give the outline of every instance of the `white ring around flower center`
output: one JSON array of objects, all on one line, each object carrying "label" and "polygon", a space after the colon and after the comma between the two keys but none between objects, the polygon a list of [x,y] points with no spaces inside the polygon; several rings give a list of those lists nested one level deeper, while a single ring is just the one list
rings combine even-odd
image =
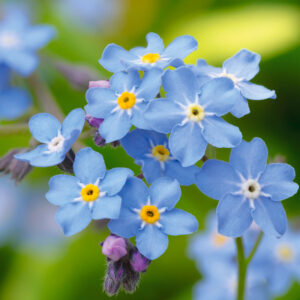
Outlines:
[{"label": "white ring around flower center", "polygon": [[225,77],[231,79],[234,83],[235,84],[239,81],[241,80],[239,79],[233,75],[225,72],[222,73],[218,76],[223,77]]},{"label": "white ring around flower center", "polygon": [[57,152],[62,150],[63,148],[64,143],[65,139],[60,133],[58,136],[53,138],[48,144],[48,148],[50,152]]},{"label": "white ring around flower center", "polygon": [[246,181],[242,184],[242,192],[244,196],[250,199],[255,199],[259,197],[261,191],[261,187],[257,181],[253,179],[250,179]]},{"label": "white ring around flower center", "polygon": [[0,34],[0,46],[4,48],[13,48],[17,46],[20,42],[19,38],[18,37],[15,33],[7,32],[3,32],[1,33]]}]

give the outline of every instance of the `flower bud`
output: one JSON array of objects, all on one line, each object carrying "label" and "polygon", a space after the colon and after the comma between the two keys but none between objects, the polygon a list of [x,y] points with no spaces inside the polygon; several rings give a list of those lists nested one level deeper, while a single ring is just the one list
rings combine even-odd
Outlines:
[{"label": "flower bud", "polygon": [[109,235],[103,243],[102,246],[102,253],[110,259],[114,261],[118,261],[118,260],[126,255],[127,255],[127,246],[126,241],[124,238],[113,235]]},{"label": "flower bud", "polygon": [[130,293],[132,293],[135,291],[140,279],[140,274],[137,272],[136,272],[129,267],[127,273],[126,271],[126,275],[124,278],[122,282],[124,290]]},{"label": "flower bud", "polygon": [[90,126],[94,127],[98,129],[104,120],[100,118],[95,118],[87,114],[86,116],[86,120]]},{"label": "flower bud", "polygon": [[133,270],[137,272],[144,272],[146,271],[148,267],[151,262],[151,261],[144,256],[136,249],[132,254],[130,258],[130,264]]},{"label": "flower bud", "polygon": [[97,81],[90,81],[89,84],[89,88],[98,88],[96,87],[100,88],[98,87],[103,88],[110,88],[110,82],[107,80],[101,80]]},{"label": "flower bud", "polygon": [[64,161],[57,165],[62,171],[72,174],[73,174],[73,165],[75,157],[75,154],[72,149],[66,154]]}]

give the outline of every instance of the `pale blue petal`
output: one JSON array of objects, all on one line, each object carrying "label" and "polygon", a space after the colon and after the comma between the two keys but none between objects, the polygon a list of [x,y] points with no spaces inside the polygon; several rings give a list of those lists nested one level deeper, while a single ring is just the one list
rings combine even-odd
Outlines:
[{"label": "pale blue petal", "polygon": [[165,58],[178,58],[182,59],[197,49],[198,45],[197,41],[191,36],[187,35],[186,35],[175,38],[168,46],[167,46],[162,55]]},{"label": "pale blue petal", "polygon": [[228,123],[221,118],[216,116],[206,116],[202,122],[204,127],[203,132],[203,136],[208,143],[216,147],[221,148],[230,148],[235,147],[241,143],[242,139],[242,135],[238,127],[232,125]]},{"label": "pale blue petal", "polygon": [[252,222],[251,210],[250,208],[249,201],[241,195],[226,194],[226,195],[219,203],[217,208],[218,226],[218,230],[220,234],[231,237],[238,237],[242,235],[250,226]]},{"label": "pale blue petal", "polygon": [[228,59],[223,63],[223,67],[226,71],[226,73],[233,74],[235,77],[244,79],[249,80],[251,79],[258,73],[259,69],[260,56],[257,54],[246,49],[242,49],[232,57]]},{"label": "pale blue petal", "polygon": [[108,116],[113,109],[117,106],[118,106],[117,101],[117,96],[116,96],[114,91],[110,89],[106,88],[89,88],[86,94],[86,99],[88,103],[85,107],[86,112],[90,115],[97,118],[104,118]]},{"label": "pale blue petal", "polygon": [[145,205],[147,204],[149,193],[148,189],[146,185],[141,179],[134,177],[130,177],[126,182],[126,183],[124,187],[121,191],[119,195],[121,196],[122,200],[122,204],[125,208],[134,209],[140,209]]},{"label": "pale blue petal", "polygon": [[75,176],[79,179],[81,183],[86,184],[95,184],[98,179],[102,179],[104,177],[106,170],[105,163],[102,155],[98,152],[94,151],[90,148],[82,148],[76,155],[73,166]]},{"label": "pale blue petal", "polygon": [[200,170],[196,176],[196,183],[198,188],[206,195],[216,200],[220,200],[228,193],[233,193],[238,191],[241,189],[238,185],[241,181],[238,175],[235,171],[233,167],[228,163],[223,161],[213,159],[209,159],[209,160],[205,162]]},{"label": "pale blue petal", "polygon": [[150,195],[151,205],[155,205],[159,208],[167,208],[167,210],[170,210],[174,208],[176,204],[179,200],[181,196],[181,191],[179,183],[177,180],[169,178],[170,177],[161,177],[153,182],[149,189],[150,193]]},{"label": "pale blue petal", "polygon": [[263,140],[259,138],[254,138],[250,143],[243,141],[241,143],[238,147],[232,149],[230,157],[230,164],[239,172],[240,172],[245,179],[251,178],[256,179],[260,173],[264,171],[267,163],[268,153],[267,147]]},{"label": "pale blue petal", "polygon": [[146,225],[144,229],[142,230],[138,230],[136,238],[136,244],[139,251],[142,254],[147,258],[151,260],[153,260],[157,258],[163,254],[166,250],[168,247],[168,236],[161,231],[157,226],[153,225]]},{"label": "pale blue petal", "polygon": [[241,93],[240,94],[235,103],[233,107],[230,111],[230,113],[234,116],[238,118],[240,118],[250,113],[250,111],[249,107],[248,102],[245,97],[243,97]]},{"label": "pale blue petal", "polygon": [[179,161],[175,160],[170,160],[165,163],[165,173],[164,171],[165,176],[167,176],[171,178],[177,179],[181,185],[186,185],[186,186],[194,184],[196,179],[195,178],[196,174],[199,170],[199,168],[195,166],[185,167],[182,166]]},{"label": "pale blue petal", "polygon": [[288,198],[292,196],[297,193],[298,189],[298,184],[293,182],[295,176],[295,172],[294,168],[287,164],[281,163],[274,163],[268,165],[259,180],[259,182],[262,186],[262,191],[265,193],[270,195],[273,201],[280,201]]},{"label": "pale blue petal", "polygon": [[196,123],[192,122],[188,122],[183,125],[178,125],[172,130],[169,141],[169,145],[172,155],[179,160],[184,167],[190,166],[194,164],[204,156],[207,144],[207,143],[202,136],[201,128]]},{"label": "pale blue petal", "polygon": [[196,218],[191,214],[182,210],[178,209],[173,209],[162,214],[160,219],[159,222],[161,223],[162,227],[162,231],[168,235],[174,235],[172,236],[190,234],[196,232],[198,228],[198,222]]},{"label": "pale blue petal", "polygon": [[152,183],[156,179],[161,177],[164,176],[164,172],[161,167],[160,162],[153,158],[146,158],[141,162],[142,166],[142,172],[148,184]]},{"label": "pale blue petal", "polygon": [[[125,238],[130,238],[136,235],[137,232],[140,227],[142,222],[138,213],[134,212],[126,207],[122,207],[118,219],[114,219],[112,220],[108,223],[108,227],[111,232],[112,233]],[[125,200],[122,196],[122,203],[127,200]]]},{"label": "pale blue petal", "polygon": [[260,196],[260,198],[254,200],[254,204],[255,208],[252,212],[253,219],[256,223],[266,234],[275,235],[278,237],[282,236],[285,233],[287,225],[287,219],[286,214],[283,207],[281,203],[273,201],[269,198],[264,197]]},{"label": "pale blue petal", "polygon": [[147,103],[144,101],[141,102],[136,104],[135,105],[132,109],[132,113],[131,122],[136,128],[147,130],[151,130],[152,129],[147,119],[145,119],[145,115],[144,114],[147,107]]},{"label": "pale blue petal", "polygon": [[147,34],[146,39],[148,44],[146,49],[150,52],[148,53],[159,53],[159,54],[163,51],[164,47],[164,46],[163,42],[161,38],[158,34],[151,32]]},{"label": "pale blue petal", "polygon": [[35,50],[39,49],[47,45],[50,40],[55,36],[56,32],[55,28],[51,26],[43,25],[37,25],[30,27],[30,29],[26,31],[25,36],[25,47],[30,49]]},{"label": "pale blue petal", "polygon": [[34,138],[40,142],[44,143],[48,143],[49,142],[55,137],[57,137],[61,129],[61,125],[59,121],[53,116],[51,114],[45,113],[41,113],[34,115],[29,121],[28,125],[31,133]]},{"label": "pale blue petal", "polygon": [[106,140],[106,144],[120,139],[124,137],[129,131],[132,125],[130,118],[126,112],[122,110],[123,111],[117,111],[112,114],[106,118],[99,128],[99,132],[102,137]]},{"label": "pale blue petal", "polygon": [[68,203],[79,197],[80,197],[80,193],[81,189],[78,183],[78,179],[76,177],[68,175],[56,175],[51,178],[49,182],[49,190],[46,195],[46,199],[51,203],[55,205],[59,205],[60,206]]},{"label": "pale blue petal", "polygon": [[75,203],[70,203],[63,206],[57,211],[56,215],[56,219],[58,223],[62,228],[65,235],[68,236],[73,235],[81,231],[88,226],[91,221],[91,213],[89,208],[88,203],[80,202],[73,202]]},{"label": "pale blue petal", "polygon": [[[12,73],[11,69],[6,65],[2,63],[0,63],[0,73],[1,75],[0,80],[0,90],[3,91],[11,86],[10,85],[10,84]],[[2,99],[1,101],[3,101]]]},{"label": "pale blue petal", "polygon": [[156,131],[163,133],[170,133],[173,127],[182,121],[185,117],[185,113],[183,109],[179,105],[175,104],[172,100],[167,98],[163,99],[156,99],[150,102],[145,112],[145,117],[151,127]]},{"label": "pale blue petal", "polygon": [[99,198],[94,202],[92,210],[92,218],[96,220],[101,219],[118,219],[120,212],[122,199],[118,196],[113,196],[111,197],[105,196]]},{"label": "pale blue petal", "polygon": [[110,196],[112,196],[118,193],[122,189],[125,184],[128,177],[133,176],[134,174],[130,169],[124,168],[113,168],[115,169],[108,170],[106,173],[104,178],[100,182],[100,190],[101,192],[105,192]]},{"label": "pale blue petal", "polygon": [[270,90],[268,89],[263,86],[251,83],[252,82],[243,81],[238,83],[238,87],[239,87],[243,96],[248,99],[255,100],[262,100],[270,98],[274,99],[276,98],[276,94],[274,90]]},{"label": "pale blue petal", "polygon": [[111,72],[117,72],[126,70],[125,63],[133,61],[139,58],[137,56],[132,54],[121,47],[115,44],[109,44],[104,50],[102,54],[102,56],[99,62],[104,68]]},{"label": "pale blue petal", "polygon": [[200,77],[203,76],[207,76],[207,75],[211,78],[212,74],[214,76],[221,74],[223,72],[222,68],[219,68],[208,65],[206,61],[203,59],[199,59],[198,61],[197,59],[197,64],[195,69],[196,75]]},{"label": "pale blue petal", "polygon": [[120,72],[116,73],[111,77],[110,81],[110,85],[111,89],[115,92],[119,94],[121,94],[125,91],[130,91],[137,88],[141,84],[141,80],[140,75],[138,71],[131,71],[129,72]]},{"label": "pale blue petal", "polygon": [[69,138],[72,134],[73,131],[76,130],[80,132],[80,134],[82,130],[85,122],[85,115],[84,111],[80,108],[78,108],[73,110],[72,110],[66,117],[63,122],[61,127],[62,129],[62,134],[65,138]]}]

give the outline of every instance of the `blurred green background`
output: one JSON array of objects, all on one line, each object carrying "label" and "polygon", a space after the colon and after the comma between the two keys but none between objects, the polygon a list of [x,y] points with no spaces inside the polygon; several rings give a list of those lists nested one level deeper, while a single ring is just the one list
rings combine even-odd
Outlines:
[{"label": "blurred green background", "polygon": [[[285,156],[288,162],[300,173],[300,123],[299,119],[300,103],[300,5],[297,0],[246,0],[242,1],[234,0],[135,0],[103,1],[90,12],[94,16],[89,16],[83,7],[89,5],[90,0],[82,1],[79,9],[71,0],[65,1],[28,0],[18,2],[17,6],[27,7],[34,23],[51,23],[57,28],[58,36],[51,44],[42,51],[41,65],[37,72],[39,77],[48,85],[64,113],[67,114],[71,109],[85,106],[84,90],[75,90],[63,76],[49,62],[48,57],[64,59],[75,64],[82,64],[93,68],[98,74],[94,80],[111,76],[97,63],[106,44],[113,42],[129,49],[135,46],[145,46],[145,35],[151,31],[161,34],[166,44],[179,35],[192,34],[199,42],[198,50],[187,58],[186,62],[195,63],[198,58],[205,58],[210,64],[220,65],[222,61],[245,47],[262,55],[261,70],[254,82],[276,90],[278,100],[250,101],[251,114],[239,120],[229,117],[230,122],[239,126],[246,141],[258,136],[264,139],[268,145],[271,158],[278,154]],[[93,299],[108,299],[102,290],[105,267],[105,260],[98,245],[109,232],[94,222],[87,229],[73,237],[69,237],[46,253],[5,245],[0,250],[1,271],[0,276],[0,299],[8,300]],[[143,277],[135,294],[131,295],[120,293],[117,299],[191,299],[193,286],[201,277],[195,266],[194,262],[186,257],[188,238],[184,237],[170,238],[169,250],[151,265],[148,271]],[[196,187],[183,188],[183,197],[178,206],[194,214],[198,219],[202,230],[204,225],[204,218],[208,211],[216,206],[216,202],[205,197]],[[122,149],[113,149],[109,146],[103,148],[95,148],[104,155],[108,168],[124,166],[131,168],[138,174],[139,169]],[[12,147],[27,146],[30,136],[28,132],[19,134],[8,134],[1,131],[0,144],[0,155],[4,154]],[[27,177],[26,182],[34,189],[46,184],[51,175],[60,173],[58,169],[54,167],[45,169],[36,169]],[[289,218],[296,219],[300,212],[300,202],[297,195],[284,203]],[[289,294],[280,299],[299,300],[300,286],[295,284]],[[225,150],[218,150],[217,157],[227,159],[229,152]],[[92,139],[87,139],[85,143],[93,147]],[[38,112],[38,103],[36,98],[36,106],[31,112]],[[27,121],[29,115],[22,119]]]}]

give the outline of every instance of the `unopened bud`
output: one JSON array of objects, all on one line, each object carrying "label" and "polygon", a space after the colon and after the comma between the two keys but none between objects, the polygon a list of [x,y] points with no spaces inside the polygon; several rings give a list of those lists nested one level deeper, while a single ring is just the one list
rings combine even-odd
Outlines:
[{"label": "unopened bud", "polygon": [[107,80],[100,80],[98,81],[90,81],[89,84],[89,88],[110,88],[110,82]]},{"label": "unopened bud", "polygon": [[57,165],[62,171],[72,174],[73,174],[73,165],[75,158],[75,154],[72,149],[66,154],[64,161]]},{"label": "unopened bud", "polygon": [[86,120],[90,126],[94,127],[98,129],[104,120],[100,118],[96,118],[91,116],[87,114],[86,116]]},{"label": "unopened bud", "polygon": [[127,253],[127,246],[126,241],[124,238],[116,236],[117,235],[109,235],[105,240],[102,245],[102,253],[110,259],[114,261],[118,261],[121,257],[124,257]]},{"label": "unopened bud", "polygon": [[135,291],[140,279],[140,273],[136,272],[129,267],[127,273],[126,271],[126,275],[124,278],[122,282],[124,290],[130,293],[132,293]]},{"label": "unopened bud", "polygon": [[144,256],[136,249],[132,254],[130,260],[130,264],[133,270],[137,272],[144,272],[146,271],[148,267],[151,262],[151,261]]}]

